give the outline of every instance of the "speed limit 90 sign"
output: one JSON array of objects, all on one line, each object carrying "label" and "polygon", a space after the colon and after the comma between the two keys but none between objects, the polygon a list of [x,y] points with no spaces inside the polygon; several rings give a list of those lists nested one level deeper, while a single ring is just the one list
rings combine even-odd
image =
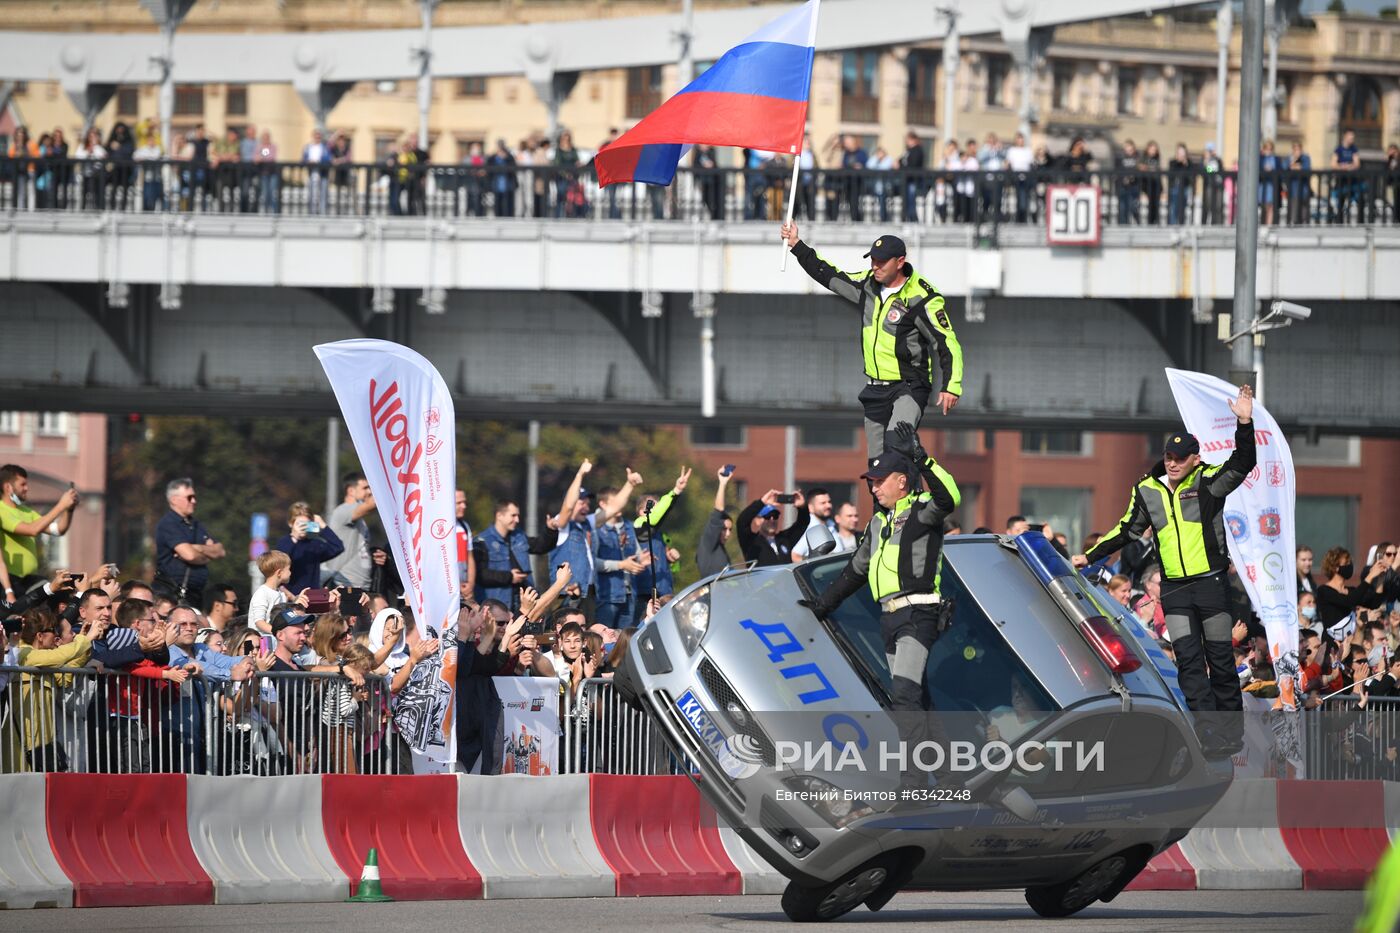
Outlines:
[{"label": "speed limit 90 sign", "polygon": [[1047,242],[1052,245],[1075,245],[1094,246],[1100,243],[1100,193],[1097,187],[1090,185],[1049,185],[1046,191]]}]

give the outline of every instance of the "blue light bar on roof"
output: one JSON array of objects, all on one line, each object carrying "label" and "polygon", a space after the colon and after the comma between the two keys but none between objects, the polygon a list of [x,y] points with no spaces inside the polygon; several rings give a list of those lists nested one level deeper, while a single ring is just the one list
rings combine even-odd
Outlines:
[{"label": "blue light bar on roof", "polygon": [[1054,547],[1053,543],[1038,530],[1030,530],[1016,536],[1014,540],[1019,554],[1028,567],[1042,584],[1048,586],[1051,581],[1057,578],[1072,576],[1074,572],[1072,566]]}]

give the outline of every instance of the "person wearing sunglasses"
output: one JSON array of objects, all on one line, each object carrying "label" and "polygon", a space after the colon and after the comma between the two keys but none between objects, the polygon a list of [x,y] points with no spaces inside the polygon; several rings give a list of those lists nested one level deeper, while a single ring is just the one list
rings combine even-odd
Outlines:
[{"label": "person wearing sunglasses", "polygon": [[208,578],[208,563],[225,557],[225,549],[194,516],[197,499],[193,481],[188,478],[177,478],[167,483],[166,494],[169,510],[156,526],[156,584],[186,602],[197,605],[201,603]]}]

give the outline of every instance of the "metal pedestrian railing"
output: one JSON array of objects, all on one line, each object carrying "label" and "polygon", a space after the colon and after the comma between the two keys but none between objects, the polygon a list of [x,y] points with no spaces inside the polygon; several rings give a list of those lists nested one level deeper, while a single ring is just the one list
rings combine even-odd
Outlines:
[{"label": "metal pedestrian railing", "polygon": [[388,773],[394,747],[388,727],[389,692],[383,678],[369,677],[360,689],[338,674],[299,672],[265,672],[245,681],[220,681],[200,673],[178,682],[93,668],[0,667],[0,772],[47,771],[129,774],[141,773],[240,774]]},{"label": "metal pedestrian railing", "polygon": [[561,706],[560,773],[590,773],[640,775],[684,774],[693,770],[685,759],[676,757],[668,747],[659,728],[649,716],[628,706],[615,689],[611,680],[596,678],[585,681],[574,695],[565,691]]},{"label": "metal pedestrian railing", "polygon": [[1302,734],[1306,759],[1306,778],[1319,780],[1400,780],[1400,697],[1368,696],[1363,707],[1359,697],[1348,694],[1327,699],[1320,708],[1304,712],[1302,716]]},{"label": "metal pedestrian railing", "polygon": [[[681,168],[670,187],[623,184],[601,189],[592,166],[432,164],[215,163],[169,160],[56,159],[0,157],[0,211],[30,211],[331,216],[427,216],[439,218],[521,218],[606,221],[777,221],[783,218],[791,170],[777,163],[760,168]],[[1089,170],[1049,166],[1026,171],[815,169],[800,171],[794,199],[797,219],[856,223],[981,224],[1044,225],[1045,192],[1050,185],[1089,186],[1098,189],[1100,222],[1105,226],[1230,226],[1241,211],[1234,172],[1207,172],[1198,166],[1176,170]],[[1265,223],[1281,226],[1400,223],[1400,170],[1383,165],[1365,165],[1353,171],[1262,171],[1256,207]]]}]

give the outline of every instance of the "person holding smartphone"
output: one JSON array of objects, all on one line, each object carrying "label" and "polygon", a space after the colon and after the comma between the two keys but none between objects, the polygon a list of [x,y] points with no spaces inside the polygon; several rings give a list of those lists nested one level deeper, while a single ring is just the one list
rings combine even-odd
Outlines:
[{"label": "person holding smartphone", "polygon": [[288,554],[291,559],[291,575],[287,585],[292,592],[299,593],[306,589],[321,587],[321,565],[341,555],[345,549],[342,541],[326,524],[320,515],[313,514],[307,502],[296,502],[290,507],[288,517],[289,533],[277,542],[276,549]]},{"label": "person holding smartphone", "polygon": [[713,509],[701,534],[696,552],[696,563],[702,578],[719,573],[733,564],[726,545],[734,530],[734,519],[726,512],[726,493],[728,484],[732,480],[735,466],[731,464],[721,467],[717,472],[717,487],[715,495]]},{"label": "person holding smartphone", "polygon": [[[785,494],[775,489],[770,489],[759,499],[753,501],[741,512],[737,522],[737,527],[741,549],[745,560],[754,562],[759,566],[781,565],[790,563],[793,549],[806,533],[810,519],[804,508],[806,501],[801,492]],[[789,526],[780,530],[779,523],[781,513],[780,504],[794,504],[798,511],[797,519]]]}]

